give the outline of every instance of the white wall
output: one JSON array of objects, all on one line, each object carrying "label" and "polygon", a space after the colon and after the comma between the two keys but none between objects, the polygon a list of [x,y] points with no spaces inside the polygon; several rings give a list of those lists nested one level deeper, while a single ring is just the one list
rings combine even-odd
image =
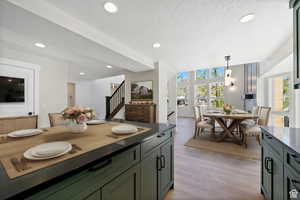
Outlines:
[{"label": "white wall", "polygon": [[54,60],[46,57],[34,54],[31,52],[26,51],[26,49],[16,49],[5,46],[0,43],[1,46],[0,51],[0,57],[26,62],[38,65],[40,66],[39,81],[39,96],[40,94],[39,103],[40,101],[39,110],[39,127],[45,127],[49,126],[48,113],[53,112],[59,112],[63,110],[67,105],[67,91],[68,69],[68,63],[63,62]]},{"label": "white wall", "polygon": [[130,93],[131,89],[131,82],[153,80],[153,101],[157,106],[157,110],[156,114],[157,122],[162,123],[167,123],[168,107],[168,96],[172,99],[171,102],[172,103],[170,108],[176,111],[174,108],[174,101],[176,101],[176,96],[173,94],[176,93],[176,87],[171,90],[169,96],[168,87],[168,81],[170,81],[170,87],[176,85],[176,81],[172,83],[172,81],[177,80],[173,78],[176,77],[176,73],[169,64],[162,62],[154,62],[155,70],[143,72],[130,72],[125,74],[126,92],[126,97],[125,102],[128,103],[131,101]]},{"label": "white wall", "polygon": [[231,67],[232,71],[232,77],[234,82],[234,86],[232,87],[225,87],[224,96],[225,103],[230,104],[235,108],[238,109],[244,109],[244,101],[242,97],[244,93],[244,65],[236,65],[238,66],[233,66]]},{"label": "white wall", "polygon": [[[106,112],[106,96],[111,96],[111,83],[117,83],[119,84],[125,79],[124,75],[119,75],[121,76],[116,76],[102,79],[86,81],[80,81],[76,82],[76,105],[78,105],[88,107],[95,109],[98,118],[103,119],[105,118]],[[122,110],[114,117],[117,118],[124,118],[124,110]]]}]

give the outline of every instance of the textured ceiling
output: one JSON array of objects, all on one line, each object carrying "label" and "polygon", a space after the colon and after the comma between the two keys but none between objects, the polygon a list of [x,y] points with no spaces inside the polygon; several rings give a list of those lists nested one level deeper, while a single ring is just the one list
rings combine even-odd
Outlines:
[{"label": "textured ceiling", "polygon": [[[113,15],[106,13],[103,9],[104,0],[91,0],[87,1],[77,0],[72,0],[72,4],[67,0],[46,0],[52,5],[96,28],[119,41],[140,52],[154,60],[162,60],[169,63],[180,71],[202,67],[209,67],[224,64],[224,54],[231,54],[233,64],[237,64],[256,61],[261,61],[265,59],[283,43],[292,33],[292,12],[288,7],[288,0],[184,0],[110,0],[119,6],[119,12]],[[255,13],[256,16],[254,21],[244,24],[239,22],[240,17],[249,13]],[[153,42],[161,42],[161,49],[155,49],[151,47]]]}]

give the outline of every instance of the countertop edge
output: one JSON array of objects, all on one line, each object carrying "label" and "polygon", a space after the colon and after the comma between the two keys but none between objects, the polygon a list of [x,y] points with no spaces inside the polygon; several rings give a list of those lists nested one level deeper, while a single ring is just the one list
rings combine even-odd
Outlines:
[{"label": "countertop edge", "polygon": [[[1,163],[0,164],[0,199],[11,198],[19,194],[59,177],[72,172],[72,171],[77,170],[93,162],[101,159],[105,157],[127,148],[135,144],[141,143],[147,140],[152,138],[154,135],[174,129],[177,126],[173,124],[148,124],[136,122],[125,121],[123,122],[148,127],[152,129],[142,134],[131,137],[94,150],[81,155],[77,157],[72,158],[48,167],[29,174],[18,177],[14,179],[9,179]],[[26,185],[23,183],[30,183],[30,185]],[[18,189],[14,188],[17,184]],[[121,144],[123,143],[127,145]],[[13,187],[13,191],[11,191]]]}]

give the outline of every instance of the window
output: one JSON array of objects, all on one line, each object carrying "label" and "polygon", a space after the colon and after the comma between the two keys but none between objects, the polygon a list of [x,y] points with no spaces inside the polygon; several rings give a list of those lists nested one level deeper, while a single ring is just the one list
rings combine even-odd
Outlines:
[{"label": "window", "polygon": [[211,83],[210,86],[210,96],[213,97],[217,98],[225,96],[224,95],[224,82],[214,82],[216,83]]},{"label": "window", "polygon": [[207,103],[209,94],[209,90],[208,85],[198,85],[197,87],[196,85],[195,92],[196,100],[195,100],[196,102],[194,103],[198,104]]},{"label": "window", "polygon": [[196,80],[207,80],[208,79],[209,71],[208,69],[200,69],[196,71]]},{"label": "window", "polygon": [[270,106],[271,105],[272,109],[271,113],[270,120],[271,125],[279,127],[289,126],[289,117],[290,95],[290,78],[288,74],[277,76],[276,76],[269,79],[269,90],[271,91],[269,101]]},{"label": "window", "polygon": [[225,67],[217,67],[212,69],[211,70],[211,77],[214,78],[223,78],[225,73]]},{"label": "window", "polygon": [[214,106],[215,107],[219,108],[223,107],[224,103],[224,82],[213,82],[215,83],[210,83],[210,105]]},{"label": "window", "polygon": [[184,80],[188,80],[189,78],[189,73],[187,72],[179,72],[181,73],[177,73],[177,82],[184,81]]},{"label": "window", "polygon": [[186,88],[178,88],[177,91],[177,105],[179,106],[183,106],[188,105],[188,89]]}]

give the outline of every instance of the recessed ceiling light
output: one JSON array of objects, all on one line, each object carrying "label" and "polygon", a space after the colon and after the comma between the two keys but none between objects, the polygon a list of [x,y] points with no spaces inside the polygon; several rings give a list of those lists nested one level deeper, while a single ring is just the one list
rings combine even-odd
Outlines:
[{"label": "recessed ceiling light", "polygon": [[160,48],[161,44],[160,46],[160,43],[154,43],[153,46],[153,48]]},{"label": "recessed ceiling light", "polygon": [[246,15],[242,17],[241,16],[240,22],[242,23],[246,23],[252,21],[255,17],[256,16],[252,13]]},{"label": "recessed ceiling light", "polygon": [[41,48],[45,48],[47,46],[45,44],[39,43],[35,43],[35,46]]},{"label": "recessed ceiling light", "polygon": [[105,66],[110,69],[113,67],[110,65]]},{"label": "recessed ceiling light", "polygon": [[107,2],[104,4],[104,8],[107,12],[112,13],[116,13],[118,11],[118,7],[113,3],[111,2]]},{"label": "recessed ceiling light", "polygon": [[84,72],[80,72],[80,75],[83,76],[86,74]]}]

